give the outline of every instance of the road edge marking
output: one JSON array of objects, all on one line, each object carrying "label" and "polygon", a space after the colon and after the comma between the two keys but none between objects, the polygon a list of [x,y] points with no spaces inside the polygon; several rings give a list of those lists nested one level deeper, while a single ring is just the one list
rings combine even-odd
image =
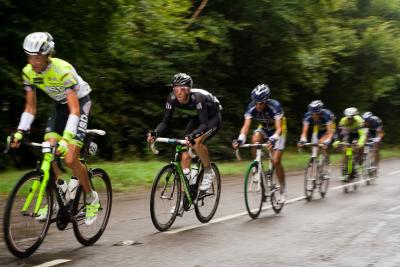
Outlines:
[{"label": "road edge marking", "polygon": [[57,259],[55,260],[54,260],[47,262],[44,263],[39,265],[35,265],[34,267],[49,267],[54,266],[68,262],[72,261],[68,259]]}]

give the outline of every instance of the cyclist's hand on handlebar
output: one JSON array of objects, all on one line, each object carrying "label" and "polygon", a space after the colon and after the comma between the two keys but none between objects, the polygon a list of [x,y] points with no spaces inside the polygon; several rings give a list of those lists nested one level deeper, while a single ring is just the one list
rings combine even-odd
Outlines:
[{"label": "cyclist's hand on handlebar", "polygon": [[61,156],[65,155],[68,151],[68,142],[66,140],[62,139],[62,140],[58,142],[57,151],[56,149],[56,154],[57,156]]},{"label": "cyclist's hand on handlebar", "polygon": [[243,141],[238,139],[236,139],[232,141],[232,145],[233,149],[236,149],[240,146],[239,145],[243,144]]},{"label": "cyclist's hand on handlebar", "polygon": [[371,140],[375,143],[379,143],[381,141],[381,137],[376,137]]},{"label": "cyclist's hand on handlebar", "polygon": [[190,135],[185,136],[186,144],[187,146],[191,146],[195,144],[195,137],[194,139],[193,135],[189,134]]},{"label": "cyclist's hand on handlebar", "polygon": [[304,144],[307,142],[304,140],[300,140],[299,142],[298,140],[297,146],[300,148],[304,147]]},{"label": "cyclist's hand on handlebar", "polygon": [[19,131],[15,132],[17,133],[11,134],[11,135],[7,137],[7,143],[9,144],[10,148],[15,149],[19,147],[21,143],[20,142],[23,138],[23,132]]},{"label": "cyclist's hand on handlebar", "polygon": [[326,140],[322,142],[323,148],[326,149],[328,148],[331,142],[331,140]]},{"label": "cyclist's hand on handlebar", "polygon": [[268,142],[266,143],[268,143],[267,148],[269,150],[271,150],[274,146],[277,140],[277,139],[274,135],[268,138]]},{"label": "cyclist's hand on handlebar", "polygon": [[336,141],[332,144],[333,148],[337,149],[340,143],[340,141],[338,140]]},{"label": "cyclist's hand on handlebar", "polygon": [[154,143],[157,135],[156,132],[152,131],[149,131],[147,135],[147,142],[151,144]]}]

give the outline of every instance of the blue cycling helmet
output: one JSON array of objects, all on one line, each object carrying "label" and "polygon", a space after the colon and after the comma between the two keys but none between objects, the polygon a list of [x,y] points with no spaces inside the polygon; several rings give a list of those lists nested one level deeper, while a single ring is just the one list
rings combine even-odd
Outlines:
[{"label": "blue cycling helmet", "polygon": [[314,100],[316,101],[312,101],[308,106],[308,111],[310,111],[312,113],[320,113],[324,107],[324,105],[322,101],[320,100]]},{"label": "blue cycling helmet", "polygon": [[251,95],[252,100],[256,102],[266,102],[270,97],[270,90],[268,86],[264,84],[259,84],[252,90]]},{"label": "blue cycling helmet", "polygon": [[186,86],[190,88],[192,88],[193,84],[193,80],[192,79],[188,74],[184,73],[178,73],[174,75],[171,82],[172,86],[177,86],[175,85],[182,86]]}]

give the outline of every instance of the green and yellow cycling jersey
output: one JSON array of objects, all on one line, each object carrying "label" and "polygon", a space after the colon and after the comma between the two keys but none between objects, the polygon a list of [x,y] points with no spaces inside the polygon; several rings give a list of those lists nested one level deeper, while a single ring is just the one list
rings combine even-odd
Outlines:
[{"label": "green and yellow cycling jersey", "polygon": [[368,130],[365,126],[365,122],[361,116],[357,115],[355,115],[353,120],[349,120],[347,117],[343,117],[340,121],[339,123],[339,127],[343,129],[346,129],[348,134],[352,134],[354,133],[359,135],[359,144],[363,144],[365,143]]},{"label": "green and yellow cycling jersey", "polygon": [[28,64],[23,68],[22,73],[23,82],[25,90],[39,89],[43,91],[53,99],[58,102],[64,102],[66,99],[66,90],[72,89],[76,91],[79,99],[87,95],[91,92],[91,88],[77,73],[73,66],[66,61],[56,58],[49,58],[49,64],[43,72],[37,73],[33,70],[31,64]]},{"label": "green and yellow cycling jersey", "polygon": [[357,115],[355,115],[353,120],[349,120],[347,117],[343,117],[340,121],[339,123],[339,127],[346,128],[350,131],[348,132],[358,132],[359,129],[365,128],[365,123],[361,116]]}]

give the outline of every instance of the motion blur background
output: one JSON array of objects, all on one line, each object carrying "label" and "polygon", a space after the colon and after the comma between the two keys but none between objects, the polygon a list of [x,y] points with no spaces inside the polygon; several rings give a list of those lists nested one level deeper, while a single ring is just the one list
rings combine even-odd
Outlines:
[{"label": "motion blur background", "polygon": [[[288,142],[294,144],[299,137],[302,118],[309,102],[320,98],[339,120],[345,107],[355,106],[362,112],[369,110],[383,120],[386,133],[385,145],[397,144],[400,140],[400,0],[212,0],[134,0],[22,1],[0,0],[0,145],[16,127],[24,107],[24,92],[21,79],[21,70],[27,62],[22,49],[23,38],[30,32],[47,31],[53,35],[56,45],[56,56],[72,64],[93,89],[91,96],[94,103],[90,120],[90,128],[103,128],[109,133],[106,138],[99,140],[102,159],[119,160],[129,158],[149,159],[149,153],[145,141],[145,132],[155,127],[162,117],[166,98],[171,89],[168,85],[173,74],[184,71],[194,78],[194,87],[208,90],[219,98],[223,106],[223,127],[211,142],[213,158],[220,160],[233,158],[230,142],[240,131],[244,110],[250,98],[251,89],[259,83],[265,83],[270,86],[273,98],[281,102],[288,120]],[[38,94],[39,111],[32,128],[31,139],[41,140],[52,100],[42,93]],[[181,137],[188,114],[176,112],[170,136]],[[0,165],[4,167],[10,159],[1,158]],[[19,154],[29,157],[29,153],[23,151]]]}]

